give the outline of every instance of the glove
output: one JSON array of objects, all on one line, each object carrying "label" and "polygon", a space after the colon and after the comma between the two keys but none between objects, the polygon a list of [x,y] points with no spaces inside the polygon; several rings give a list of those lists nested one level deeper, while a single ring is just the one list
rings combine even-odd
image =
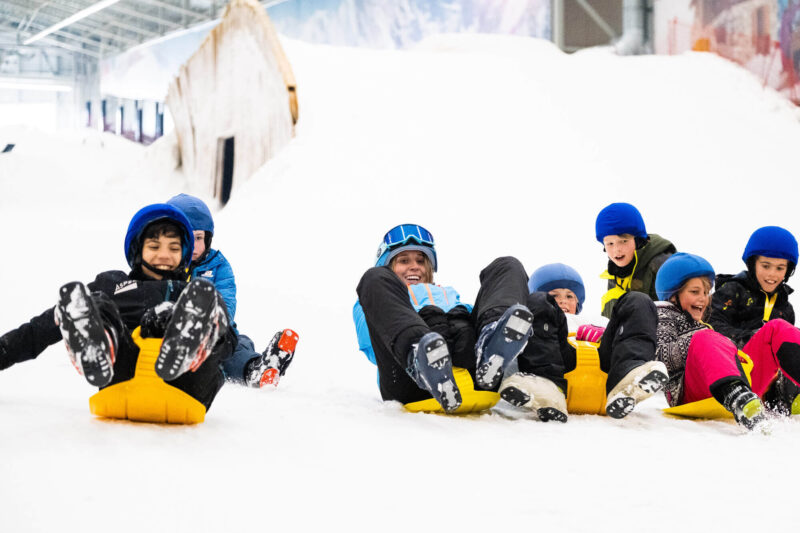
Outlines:
[{"label": "glove", "polygon": [[140,321],[141,329],[141,336],[147,338],[159,338],[164,336],[166,327],[172,317],[174,303],[167,301],[159,304],[146,310]]},{"label": "glove", "polygon": [[582,325],[578,327],[576,334],[576,340],[581,341],[586,341],[596,343],[600,341],[605,330],[605,328],[597,326],[589,325]]},{"label": "glove", "polygon": [[477,340],[475,329],[471,317],[470,313],[464,306],[457,306],[447,312],[447,317],[449,326],[448,333],[445,337],[450,348],[454,363],[458,361],[458,366],[467,366],[468,362],[474,364],[475,358],[475,344]]},{"label": "glove", "polygon": [[449,326],[447,316],[443,310],[437,306],[429,305],[422,308],[418,313],[429,328],[447,339],[447,337]]}]

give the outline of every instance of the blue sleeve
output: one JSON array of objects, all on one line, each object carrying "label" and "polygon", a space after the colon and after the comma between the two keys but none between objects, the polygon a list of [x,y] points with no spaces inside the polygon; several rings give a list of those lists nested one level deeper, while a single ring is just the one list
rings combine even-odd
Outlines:
[{"label": "blue sleeve", "polygon": [[353,318],[356,328],[359,348],[373,364],[377,364],[375,355],[373,350],[365,317],[362,307],[357,300],[353,308]]},{"label": "blue sleeve", "polygon": [[451,307],[461,306],[466,308],[468,312],[472,312],[473,307],[472,305],[461,302],[459,293],[452,287],[446,287],[445,290],[448,295],[448,300],[456,302]]},{"label": "blue sleeve", "polygon": [[[200,264],[192,273],[192,277],[202,277],[213,282],[216,288],[224,299],[229,315],[230,320],[234,322],[237,304],[236,295],[236,286],[234,273],[230,264],[221,252],[214,250],[215,253],[207,268]],[[201,272],[210,267],[213,272],[213,277],[209,278]]]}]

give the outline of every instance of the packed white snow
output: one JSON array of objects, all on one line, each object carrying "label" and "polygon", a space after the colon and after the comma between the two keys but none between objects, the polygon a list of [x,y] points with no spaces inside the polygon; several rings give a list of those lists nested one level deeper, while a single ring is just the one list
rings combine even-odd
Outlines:
[{"label": "packed white snow", "polygon": [[[746,71],[713,55],[617,57],[604,48],[568,55],[535,38],[438,36],[409,51],[374,51],[284,42],[297,77],[301,117],[291,144],[236,191],[226,208],[216,211],[214,244],[232,262],[238,281],[237,325],[262,349],[276,330],[291,327],[301,335],[295,360],[277,389],[269,391],[225,386],[201,426],[173,427],[101,420],[89,414],[87,400],[94,390],[72,368],[61,342],[34,360],[0,372],[0,531],[319,531],[502,530],[510,527],[533,531],[736,531],[790,529],[795,519],[798,421],[777,421],[771,435],[748,434],[731,422],[667,419],[661,395],[645,402],[621,422],[598,416],[571,416],[567,425],[489,414],[458,417],[406,413],[399,404],[380,401],[374,368],[358,350],[351,315],[356,286],[387,228],[402,222],[419,222],[435,235],[440,266],[436,282],[458,288],[464,301],[474,302],[480,270],[498,255],[516,255],[530,271],[547,262],[562,261],[581,271],[587,290],[586,313],[598,312],[606,258],[594,235],[595,214],[611,201],[630,201],[642,211],[648,230],[672,240],[680,250],[705,255],[720,273],[738,273],[745,241],[757,226],[780,225],[797,234],[799,112]],[[0,331],[8,331],[54,304],[59,286],[71,280],[91,281],[102,270],[126,269],[122,243],[129,219],[139,207],[185,191],[209,198],[173,169],[169,138],[148,149],[89,130],[49,136],[28,128],[0,129],[0,143],[16,142],[14,151],[0,155],[0,226],[2,233]]]}]

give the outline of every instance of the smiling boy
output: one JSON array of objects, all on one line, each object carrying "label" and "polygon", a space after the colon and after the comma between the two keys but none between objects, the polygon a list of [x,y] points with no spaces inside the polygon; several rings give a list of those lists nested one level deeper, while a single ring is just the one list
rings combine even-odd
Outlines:
[{"label": "smiling boy", "polygon": [[709,322],[715,330],[730,338],[740,349],[768,320],[783,319],[793,325],[795,321],[795,315],[788,296],[794,291],[785,283],[794,272],[798,257],[798,243],[790,232],[778,226],[767,226],[758,229],[751,235],[742,257],[747,269],[735,275],[718,274],[716,278],[717,290],[712,301],[712,310]]},{"label": "smiling boy", "polygon": [[608,281],[608,289],[602,299],[602,316],[610,318],[616,301],[627,292],[633,291],[645,293],[654,301],[658,299],[655,290],[655,278],[659,268],[676,250],[675,246],[669,241],[655,234],[648,234],[640,213],[633,205],[626,203],[612,203],[601,210],[596,220],[596,239],[603,245],[608,258],[608,269],[600,276]]}]

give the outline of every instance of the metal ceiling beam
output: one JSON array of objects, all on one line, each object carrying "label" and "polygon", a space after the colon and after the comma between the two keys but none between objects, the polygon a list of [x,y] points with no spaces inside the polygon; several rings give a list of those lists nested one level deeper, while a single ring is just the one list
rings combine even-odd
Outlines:
[{"label": "metal ceiling beam", "polygon": [[[102,42],[88,39],[83,36],[62,30],[58,30],[52,33],[52,35],[56,35],[64,38],[97,47],[98,49],[102,49]],[[33,31],[27,29],[20,31],[18,26],[14,28],[17,33],[24,33],[32,35],[39,31],[48,27],[45,23],[34,22],[27,24],[27,27],[33,29]],[[10,25],[6,25],[7,27],[11,27]]]},{"label": "metal ceiling beam", "polygon": [[[42,39],[43,43],[39,46],[30,46],[27,48],[58,48],[85,55],[95,58],[100,58],[101,54],[92,50],[88,50],[80,47],[73,46],[63,42],[57,41],[49,37]],[[16,30],[17,28],[6,23],[0,22],[0,26],[4,26],[10,29]],[[14,47],[22,46],[22,45],[16,44],[10,45]],[[1,43],[0,46],[4,46]]]},{"label": "metal ceiling beam", "polygon": [[170,26],[174,29],[183,28],[180,24],[155,16],[139,12],[139,11],[129,9],[118,4],[117,4],[108,8],[109,13],[115,11],[121,13],[130,17],[148,21],[155,24],[165,26]]},{"label": "metal ceiling beam", "polygon": [[[70,26],[70,28],[86,32],[92,32],[104,37],[126,42],[129,45],[139,44],[141,40],[137,40],[107,31],[102,25],[103,22],[116,26],[135,34],[147,38],[158,37],[159,33],[147,30],[138,26],[127,24],[114,18],[103,17],[99,13],[92,16],[77,22]],[[38,14],[41,16],[47,17],[53,21],[51,24],[56,22],[73,14],[80,9],[79,5],[61,0],[58,4],[53,4],[46,6],[53,10],[63,12],[63,16],[47,12]],[[19,9],[26,9],[14,0],[2,0],[9,4],[14,5]]]},{"label": "metal ceiling beam", "polygon": [[[103,30],[87,23],[90,18],[78,22],[70,26],[71,29],[80,31],[84,33],[94,33],[100,36],[115,40],[119,42],[123,42],[131,46],[139,43],[139,41]],[[60,20],[58,15],[40,12],[38,18],[43,20],[40,24],[47,26]],[[12,6],[16,8],[15,13],[22,17],[27,17],[28,13],[16,0],[3,0],[7,6]],[[60,5],[53,5],[52,7],[65,13],[65,17],[74,13]],[[154,33],[150,33],[150,37],[158,35]],[[143,36],[148,38],[148,35]]]},{"label": "metal ceiling beam", "polygon": [[165,2],[158,0],[138,0],[138,1],[169,10],[182,15],[189,16],[202,20],[207,18],[206,14],[187,9]]}]

